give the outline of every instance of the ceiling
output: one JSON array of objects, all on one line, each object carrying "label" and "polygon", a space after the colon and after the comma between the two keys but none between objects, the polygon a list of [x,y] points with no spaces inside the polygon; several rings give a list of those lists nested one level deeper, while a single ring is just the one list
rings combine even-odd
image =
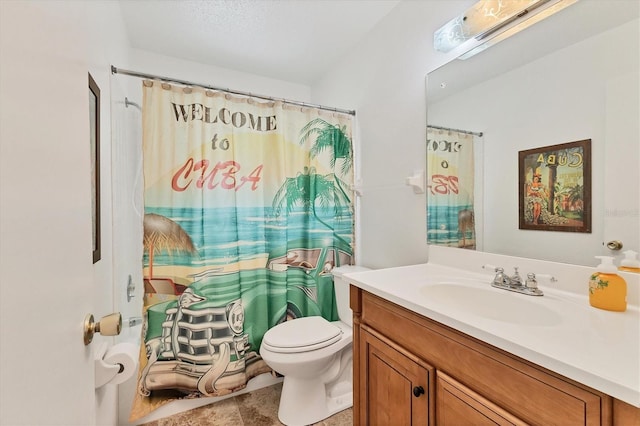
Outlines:
[{"label": "ceiling", "polygon": [[227,68],[300,84],[312,84],[324,74],[367,34],[370,30],[402,0],[142,0],[119,0],[130,43],[133,47],[164,55]]}]

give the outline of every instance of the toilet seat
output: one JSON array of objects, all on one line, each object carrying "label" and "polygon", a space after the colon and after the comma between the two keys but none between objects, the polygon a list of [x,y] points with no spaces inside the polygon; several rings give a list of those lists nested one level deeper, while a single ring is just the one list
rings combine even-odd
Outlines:
[{"label": "toilet seat", "polygon": [[319,316],[313,316],[300,318],[282,323],[268,330],[263,337],[263,343],[270,351],[278,353],[295,353],[311,351],[323,348],[331,345],[341,339],[343,334],[342,329]]}]

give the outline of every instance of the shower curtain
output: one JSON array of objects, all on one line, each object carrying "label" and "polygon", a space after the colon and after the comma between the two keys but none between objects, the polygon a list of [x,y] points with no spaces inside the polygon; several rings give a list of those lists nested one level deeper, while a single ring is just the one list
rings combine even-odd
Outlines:
[{"label": "shower curtain", "polygon": [[427,194],[427,239],[429,244],[476,249],[474,211],[474,155],[473,148],[474,138],[472,134],[450,130],[438,129],[427,127],[427,152],[428,186],[429,190]]},{"label": "shower curtain", "polygon": [[352,116],[274,101],[270,102],[199,88],[184,87],[156,81],[143,81],[144,243],[143,273],[145,290],[143,339],[138,377],[138,390],[131,414],[132,422],[173,399],[224,395],[245,387],[248,379],[270,370],[258,354],[264,332],[276,324],[296,317],[319,315],[329,320],[338,319],[331,272],[334,267],[353,263]]}]

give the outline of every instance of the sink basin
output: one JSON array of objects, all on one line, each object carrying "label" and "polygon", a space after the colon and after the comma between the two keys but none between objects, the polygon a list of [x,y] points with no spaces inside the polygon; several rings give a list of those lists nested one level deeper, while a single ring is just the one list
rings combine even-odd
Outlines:
[{"label": "sink basin", "polygon": [[443,308],[466,312],[480,317],[512,324],[535,326],[552,326],[561,323],[561,317],[558,313],[544,305],[537,297],[535,301],[529,300],[532,296],[517,294],[498,289],[467,286],[454,283],[442,283],[421,287],[421,293],[432,303]]}]

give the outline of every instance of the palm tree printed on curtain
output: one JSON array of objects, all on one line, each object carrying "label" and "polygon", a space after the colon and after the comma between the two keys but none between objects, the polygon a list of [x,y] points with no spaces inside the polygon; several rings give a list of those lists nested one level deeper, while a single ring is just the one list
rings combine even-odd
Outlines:
[{"label": "palm tree printed on curtain", "polygon": [[[346,194],[342,190],[338,188],[340,180],[333,174],[321,175],[316,173],[314,166],[310,168],[305,166],[303,172],[298,172],[298,176],[291,178],[287,178],[274,197],[273,204],[274,212],[276,216],[280,216],[284,212],[289,213],[297,206],[301,206],[306,210],[311,212],[317,220],[329,229],[333,230],[333,227],[328,224],[317,215],[316,208],[317,203],[324,208],[333,206],[337,218],[340,210],[349,205],[350,200]],[[334,232],[334,236],[345,244],[350,245],[350,244]]]},{"label": "palm tree printed on curtain", "polygon": [[[301,206],[306,210],[311,212],[317,220],[329,229],[333,230],[332,226],[321,220],[316,211],[316,205],[326,208],[333,206],[335,214],[339,218],[339,211],[350,205],[351,199],[343,188],[347,185],[334,174],[321,175],[316,172],[315,168],[305,166],[303,171],[298,173],[296,177],[287,177],[274,197],[273,206],[275,215],[280,216],[284,211],[288,214],[297,206]],[[309,151],[311,158],[315,158],[326,150],[331,150],[330,165],[333,169],[337,159],[343,160],[341,171],[344,175],[351,170],[353,163],[351,139],[346,135],[346,126],[341,127],[333,125],[322,119],[318,118],[306,124],[301,130],[300,145],[306,143],[309,138],[315,135],[316,139]],[[334,232],[334,237],[350,246],[350,244]]]},{"label": "palm tree printed on curtain", "polygon": [[[301,129],[301,134],[300,145],[304,144],[311,136],[316,135],[316,139],[309,152],[311,158],[314,158],[326,150],[332,150],[332,155],[330,159],[330,167],[334,168],[337,159],[343,159],[341,174],[344,175],[350,171],[353,165],[352,144],[346,133],[346,126],[341,126],[333,125],[322,119],[318,118],[311,121]],[[349,199],[339,180],[336,183],[346,198]]]}]

